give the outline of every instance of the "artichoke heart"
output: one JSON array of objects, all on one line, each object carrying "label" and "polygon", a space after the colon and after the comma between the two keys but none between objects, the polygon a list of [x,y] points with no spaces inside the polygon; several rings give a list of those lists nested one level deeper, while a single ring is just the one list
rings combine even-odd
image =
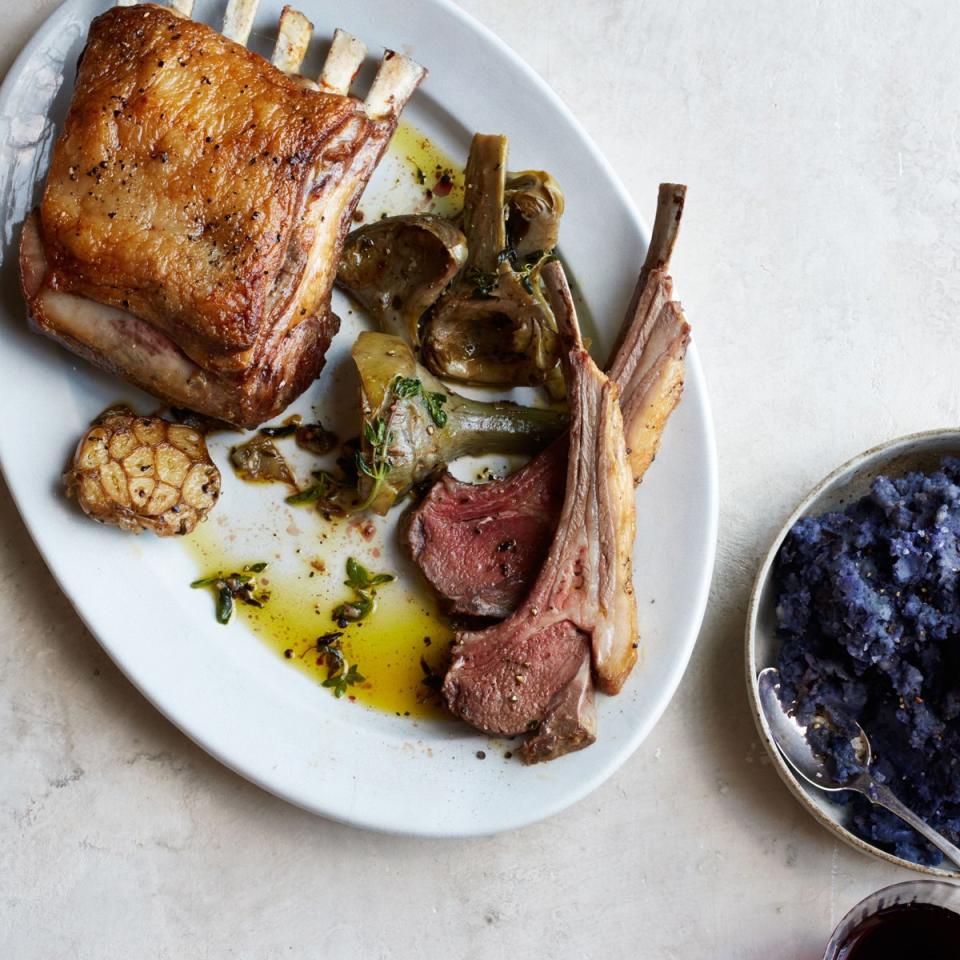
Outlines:
[{"label": "artichoke heart", "polygon": [[409,215],[386,218],[355,230],[347,238],[336,281],[366,309],[384,332],[404,337],[416,347],[420,343],[420,319],[436,301],[463,266],[467,258],[466,238],[456,226],[442,217]]}]

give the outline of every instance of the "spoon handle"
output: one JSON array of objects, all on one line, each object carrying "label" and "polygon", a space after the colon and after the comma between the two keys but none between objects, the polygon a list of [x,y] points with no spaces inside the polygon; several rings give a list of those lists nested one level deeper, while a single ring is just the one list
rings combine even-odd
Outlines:
[{"label": "spoon handle", "polygon": [[870,778],[865,778],[867,782],[863,786],[862,792],[874,803],[884,807],[898,816],[953,861],[954,865],[960,868],[960,849],[949,841],[901,802],[887,786],[877,783]]}]

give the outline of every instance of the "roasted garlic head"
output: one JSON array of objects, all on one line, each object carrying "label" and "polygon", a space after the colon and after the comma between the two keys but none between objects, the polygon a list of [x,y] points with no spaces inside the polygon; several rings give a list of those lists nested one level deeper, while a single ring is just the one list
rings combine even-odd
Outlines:
[{"label": "roasted garlic head", "polygon": [[129,531],[151,530],[160,537],[189,534],[215,505],[220,493],[220,472],[210,458],[203,434],[189,425],[172,423],[157,417],[138,417],[126,406],[108,410],[98,418],[80,440],[71,465],[63,476],[67,494],[75,497],[86,514],[99,522],[112,524]]}]

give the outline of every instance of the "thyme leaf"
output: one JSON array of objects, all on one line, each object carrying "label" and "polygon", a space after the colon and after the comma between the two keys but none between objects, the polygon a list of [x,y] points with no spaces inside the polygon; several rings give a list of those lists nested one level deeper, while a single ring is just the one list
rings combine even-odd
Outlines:
[{"label": "thyme leaf", "polygon": [[345,673],[342,668],[336,673],[330,676],[321,683],[326,688],[332,688],[336,698],[342,698],[347,691],[348,687],[365,681],[365,677],[359,673],[356,664],[351,664],[348,670]]},{"label": "thyme leaf", "polygon": [[217,622],[221,624],[228,624],[234,609],[233,595],[229,587],[225,584],[219,588],[217,593],[216,616]]},{"label": "thyme leaf", "polygon": [[377,417],[370,421],[365,421],[363,427],[365,440],[374,448],[380,448],[385,444],[386,438],[386,420],[382,417]]},{"label": "thyme leaf", "polygon": [[404,399],[412,398],[421,392],[422,386],[420,380],[416,378],[403,377],[398,375],[395,380],[393,386],[393,391],[397,397]]},{"label": "thyme leaf", "polygon": [[347,579],[344,584],[358,590],[364,590],[394,581],[396,576],[388,573],[372,574],[354,558],[350,557],[346,562]]},{"label": "thyme leaf", "polygon": [[447,422],[447,413],[442,409],[442,405],[447,402],[448,397],[444,394],[436,392],[424,392],[423,397],[427,410],[431,418],[438,427],[444,427]]}]

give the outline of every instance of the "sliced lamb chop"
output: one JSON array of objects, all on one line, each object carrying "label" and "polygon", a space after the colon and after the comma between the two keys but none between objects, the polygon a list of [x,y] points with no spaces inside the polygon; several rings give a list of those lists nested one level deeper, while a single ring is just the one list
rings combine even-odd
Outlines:
[{"label": "sliced lamb chop", "polygon": [[[518,471],[502,480],[481,484],[464,483],[445,473],[407,518],[404,539],[417,565],[453,613],[503,618],[515,609],[535,579],[554,533],[563,496],[568,444],[564,436]],[[660,188],[658,207],[650,246],[610,364],[609,376],[618,384],[631,468],[637,484],[655,456],[665,423],[682,393],[685,350],[690,331],[678,304],[672,300],[672,282],[667,272],[681,217],[685,193],[683,185],[663,184]]]},{"label": "sliced lamb chop", "polygon": [[563,502],[568,439],[564,435],[522,468],[502,480],[480,484],[459,481],[447,472],[436,482],[422,503],[408,515],[402,537],[427,580],[439,590],[455,614],[503,619],[518,605],[544,562]]},{"label": "sliced lamb chop", "polygon": [[165,400],[240,426],[254,426],[278,413],[316,378],[339,322],[329,306],[340,251],[357,202],[394,131],[401,111],[426,72],[408,58],[387,50],[365,102],[346,95],[365,51],[361,43],[338,32],[322,89],[294,74],[306,49],[310,26],[303,15],[285,8],[273,65],[246,48],[257,0],[229,0],[223,34],[183,16],[192,6],[185,0],[172,9],[149,4],[117,6],[92,21],[63,135],[56,142],[41,207],[24,225],[21,243],[21,282],[34,327],[80,355]]},{"label": "sliced lamb chop", "polygon": [[[637,630],[631,568],[635,521],[632,479],[627,463],[617,388],[593,363],[580,338],[574,306],[559,263],[552,263],[543,271],[547,292],[566,349],[565,368],[571,413],[566,489],[559,523],[540,573],[526,598],[510,618],[484,630],[456,633],[452,661],[442,688],[450,711],[488,733],[507,736],[538,730],[543,723],[560,731],[562,706],[571,696],[571,681],[583,674],[585,660],[591,659],[596,685],[606,693],[617,694],[635,662]],[[589,743],[589,731],[578,734],[580,747]],[[553,755],[546,741],[541,748],[545,755]],[[589,700],[590,684],[581,682]]]}]

